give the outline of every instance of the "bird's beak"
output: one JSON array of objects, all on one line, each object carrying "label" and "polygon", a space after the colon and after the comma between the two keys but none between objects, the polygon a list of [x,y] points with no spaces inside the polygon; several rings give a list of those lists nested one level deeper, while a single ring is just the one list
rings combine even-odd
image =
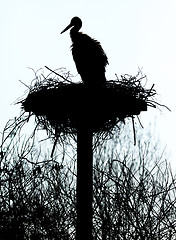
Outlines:
[{"label": "bird's beak", "polygon": [[70,24],[59,34],[61,34],[63,33],[72,27],[74,25]]}]

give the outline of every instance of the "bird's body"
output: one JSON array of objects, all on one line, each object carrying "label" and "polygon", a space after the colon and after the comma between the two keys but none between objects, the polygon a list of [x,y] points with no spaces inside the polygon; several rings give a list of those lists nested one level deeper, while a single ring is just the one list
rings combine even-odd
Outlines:
[{"label": "bird's body", "polygon": [[106,83],[105,72],[105,68],[108,63],[108,60],[106,55],[99,42],[98,41],[93,39],[87,35],[80,32],[79,31],[82,25],[81,19],[77,18],[79,17],[74,17],[71,21],[70,25],[63,30],[62,33],[71,28],[70,34],[72,42],[72,52],[73,58],[75,62],[78,73],[80,74],[83,82],[88,85],[99,85],[97,86],[103,85]]}]

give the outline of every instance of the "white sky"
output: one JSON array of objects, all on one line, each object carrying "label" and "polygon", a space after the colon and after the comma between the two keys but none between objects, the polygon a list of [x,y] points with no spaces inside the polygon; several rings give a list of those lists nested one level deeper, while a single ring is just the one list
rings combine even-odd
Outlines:
[{"label": "white sky", "polygon": [[12,104],[17,98],[21,96],[26,89],[18,80],[21,80],[29,85],[33,77],[33,73],[26,67],[30,67],[36,70],[46,65],[53,69],[61,67],[65,67],[76,75],[76,69],[69,48],[71,44],[69,33],[59,34],[68,24],[73,16],[78,16],[82,19],[83,23],[82,31],[100,41],[109,59],[109,64],[106,75],[108,79],[113,79],[116,72],[119,75],[127,73],[135,75],[138,71],[138,67],[143,68],[143,72],[147,75],[149,88],[154,84],[159,95],[158,97],[161,102],[169,107],[172,111],[163,110],[162,114],[158,111],[149,110],[145,113],[141,114],[141,119],[145,128],[149,122],[156,124],[155,135],[159,134],[161,140],[173,154],[171,160],[174,165],[176,154],[175,140],[176,128],[176,95],[175,91],[176,83],[176,4],[176,0],[83,0],[66,0],[62,1],[56,0],[0,0],[0,27],[1,31],[0,44],[0,75],[1,79],[0,96],[0,109],[1,113],[0,130],[2,130],[7,120],[19,114],[19,105],[15,106]]}]

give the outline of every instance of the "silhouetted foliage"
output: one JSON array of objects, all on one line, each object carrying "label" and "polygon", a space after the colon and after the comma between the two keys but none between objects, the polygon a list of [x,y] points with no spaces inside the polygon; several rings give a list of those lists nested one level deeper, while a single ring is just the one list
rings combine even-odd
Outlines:
[{"label": "silhouetted foliage", "polygon": [[[130,240],[137,239],[166,239],[170,240],[175,239],[176,233],[176,198],[175,177],[173,177],[170,167],[162,154],[157,151],[157,146],[152,146],[150,141],[143,143],[138,133],[138,145],[132,150],[133,141],[123,139],[131,133],[126,129],[125,134],[115,134],[112,140],[106,141],[101,145],[94,149],[94,185],[93,183],[94,195],[93,208],[94,212],[93,219],[93,236],[95,240],[106,239],[112,240],[126,239]],[[28,137],[22,134],[22,127],[24,122],[26,123],[27,116],[23,115],[13,121],[9,121],[2,134],[2,142],[0,150],[1,155],[0,166],[0,239],[62,239],[75,240],[76,218],[76,148],[75,143],[72,139],[69,145],[64,143],[56,148],[53,158],[50,158],[51,148],[49,152],[41,150],[33,135]]]}]

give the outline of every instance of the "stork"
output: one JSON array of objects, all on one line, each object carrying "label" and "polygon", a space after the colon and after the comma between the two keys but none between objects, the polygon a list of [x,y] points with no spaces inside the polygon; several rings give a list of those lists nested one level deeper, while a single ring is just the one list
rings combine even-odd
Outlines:
[{"label": "stork", "polygon": [[105,85],[106,81],[105,72],[105,68],[108,63],[108,59],[103,49],[98,41],[79,31],[82,26],[82,22],[80,18],[78,17],[73,17],[69,25],[61,32],[61,34],[71,28],[70,32],[70,36],[72,41],[72,52],[73,58],[75,62],[77,70],[81,77],[85,85],[93,86],[101,86]]}]

